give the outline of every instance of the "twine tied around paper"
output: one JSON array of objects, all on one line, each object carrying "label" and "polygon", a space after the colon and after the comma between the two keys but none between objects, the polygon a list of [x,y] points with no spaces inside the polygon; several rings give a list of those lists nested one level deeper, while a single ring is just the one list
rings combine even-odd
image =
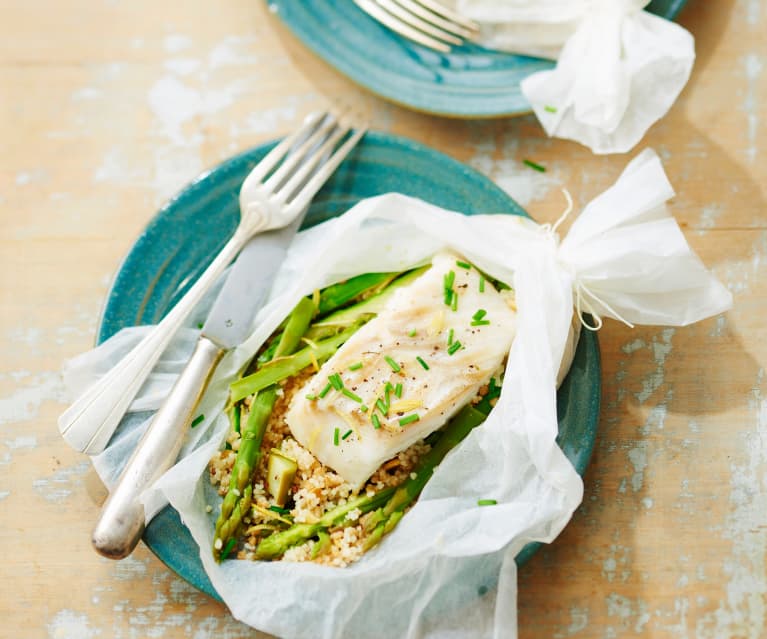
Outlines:
[{"label": "twine tied around paper", "polygon": [[[624,318],[605,301],[594,293],[579,277],[573,265],[559,260],[560,266],[569,273],[573,282],[573,289],[575,300],[575,309],[581,324],[585,329],[596,332],[603,327],[603,318],[596,310],[593,303],[600,305],[610,313],[616,319],[620,321],[630,328],[634,328],[634,324]],[[559,227],[568,217],[574,209],[574,204],[571,195],[564,186],[561,190],[567,202],[565,210],[553,224],[547,223],[541,225],[542,230],[551,238],[558,250],[560,238],[557,232]],[[594,318],[594,324],[589,324],[584,318],[582,313],[583,309]]]}]

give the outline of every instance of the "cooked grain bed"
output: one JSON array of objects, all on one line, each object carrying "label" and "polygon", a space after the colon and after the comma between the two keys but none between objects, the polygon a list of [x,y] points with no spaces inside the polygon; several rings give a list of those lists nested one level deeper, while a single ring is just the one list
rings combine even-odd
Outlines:
[{"label": "cooked grain bed", "polygon": [[[253,507],[249,517],[243,518],[246,528],[241,538],[236,555],[237,559],[254,559],[254,551],[263,533],[279,527],[273,524],[281,517],[268,509],[273,503],[264,487],[270,448],[277,448],[297,461],[298,470],[291,492],[293,503],[290,513],[296,523],[314,523],[326,512],[345,503],[350,497],[363,492],[371,496],[385,488],[401,484],[413,471],[420,457],[431,448],[420,440],[381,466],[357,493],[336,473],[323,465],[307,450],[291,437],[285,418],[289,403],[294,393],[301,388],[314,371],[309,368],[301,374],[286,381],[281,387],[262,442],[261,455],[253,480]],[[347,516],[345,525],[330,530],[330,546],[313,559],[314,539],[289,549],[283,557],[283,561],[308,561],[343,568],[363,555],[366,536],[364,528],[366,514],[360,517],[358,512],[353,511]],[[213,457],[209,464],[210,481],[222,496],[226,494],[232,468],[240,442],[240,435],[231,430],[227,439],[231,449],[222,450]],[[242,423],[247,419],[243,414]]]}]

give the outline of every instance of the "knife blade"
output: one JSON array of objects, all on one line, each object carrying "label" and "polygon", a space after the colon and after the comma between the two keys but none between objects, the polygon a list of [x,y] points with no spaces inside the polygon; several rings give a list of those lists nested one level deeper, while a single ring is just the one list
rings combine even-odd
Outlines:
[{"label": "knife blade", "polygon": [[274,276],[284,259],[289,245],[302,222],[303,216],[284,228],[259,234],[249,241],[238,256],[202,327],[201,336],[209,339],[222,348],[228,350],[242,343],[249,333],[256,314],[264,304],[270,291]]}]

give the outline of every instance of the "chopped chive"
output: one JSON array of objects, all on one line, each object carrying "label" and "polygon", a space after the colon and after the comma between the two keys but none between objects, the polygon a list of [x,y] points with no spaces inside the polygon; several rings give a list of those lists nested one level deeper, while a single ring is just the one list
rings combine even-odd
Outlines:
[{"label": "chopped chive", "polygon": [[457,311],[458,299],[458,294],[454,291],[452,296],[451,303],[451,310],[453,311]]},{"label": "chopped chive", "polygon": [[312,401],[317,399],[317,397],[315,394],[309,393],[305,395],[306,399]]},{"label": "chopped chive", "polygon": [[369,409],[367,405],[363,404],[360,407],[360,411],[364,413],[368,411]]},{"label": "chopped chive", "polygon": [[268,510],[275,512],[279,514],[286,515],[290,514],[290,510],[280,507],[276,505],[269,505]]},{"label": "chopped chive", "polygon": [[418,414],[412,414],[407,416],[403,417],[398,420],[400,426],[404,426],[411,423],[419,421],[420,418]]},{"label": "chopped chive", "polygon": [[456,261],[456,265],[461,268],[468,270],[472,267],[469,263],[461,261]]},{"label": "chopped chive", "polygon": [[417,333],[416,330],[417,329],[412,329],[408,332],[408,336],[411,337],[415,337]]},{"label": "chopped chive", "polygon": [[452,355],[459,350],[462,346],[460,341],[455,341],[449,346],[448,351],[448,355]]},{"label": "chopped chive", "polygon": [[454,339],[454,329],[452,328],[450,328],[448,335],[448,346],[449,346],[453,343]]},{"label": "chopped chive", "polygon": [[347,397],[360,404],[364,403],[361,397],[360,397],[352,391],[346,388],[342,388],[341,393]]},{"label": "chopped chive", "polygon": [[487,312],[485,309],[478,309],[472,317],[473,320],[481,320],[486,316]]},{"label": "chopped chive", "polygon": [[444,289],[452,289],[455,279],[455,272],[451,269],[444,277]]},{"label": "chopped chive", "polygon": [[197,328],[201,330],[203,327],[203,323],[201,322],[197,324]]},{"label": "chopped chive", "polygon": [[420,365],[425,369],[423,370],[429,370],[429,368],[428,364],[424,361],[422,357],[418,356],[417,355],[416,359]]},{"label": "chopped chive", "polygon": [[539,164],[527,159],[523,159],[523,163],[530,168],[535,170],[539,172],[546,172],[546,168]]},{"label": "chopped chive", "polygon": [[553,106],[549,105],[545,105],[544,108],[545,111],[551,113],[555,113],[557,112],[557,108]]},{"label": "chopped chive", "polygon": [[485,506],[496,505],[497,501],[494,499],[480,499],[476,502],[478,506]]},{"label": "chopped chive", "polygon": [[388,408],[383,402],[381,399],[377,399],[376,402],[376,406],[381,413],[385,416],[388,415]]},{"label": "chopped chive", "polygon": [[386,392],[390,392],[394,390],[394,386],[390,383],[392,382],[387,381],[384,388]]},{"label": "chopped chive", "polygon": [[191,428],[194,428],[202,422],[203,422],[205,418],[203,414],[200,414],[193,420],[191,424]]},{"label": "chopped chive", "polygon": [[401,383],[397,383],[394,389],[394,393],[397,398],[401,398],[402,397],[403,387]]},{"label": "chopped chive", "polygon": [[387,355],[384,358],[387,363],[392,369],[395,373],[400,372],[401,368],[401,367],[394,359]]},{"label": "chopped chive", "polygon": [[387,383],[387,385],[385,389],[385,399],[384,397],[383,404],[384,402],[386,409],[387,414],[388,412],[391,404],[390,397],[390,393],[392,392],[393,388],[390,383]]},{"label": "chopped chive", "polygon": [[233,423],[233,428],[236,433],[240,433],[241,423],[241,406],[239,403],[234,406],[233,411],[232,419]]},{"label": "chopped chive", "polygon": [[328,377],[328,379],[333,388],[340,391],[343,387],[343,381],[338,373],[334,373]]},{"label": "chopped chive", "polygon": [[230,553],[233,549],[236,544],[236,539],[232,537],[222,551],[220,557],[223,561]]},{"label": "chopped chive", "polygon": [[319,398],[324,398],[332,388],[332,385],[329,381],[326,385],[318,395]]},{"label": "chopped chive", "polygon": [[490,325],[490,321],[488,320],[473,320],[470,325],[473,326],[477,326]]},{"label": "chopped chive", "polygon": [[351,429],[350,429],[340,438],[343,440],[345,440],[352,434],[353,430]]},{"label": "chopped chive", "polygon": [[450,306],[452,302],[453,297],[455,294],[453,290],[449,288],[446,288],[444,292],[444,302],[446,306]]},{"label": "chopped chive", "polygon": [[373,413],[371,420],[375,429],[380,429],[381,425],[380,421],[377,415]]},{"label": "chopped chive", "polygon": [[484,276],[480,276],[479,285],[479,293],[483,293],[485,289],[485,280]]},{"label": "chopped chive", "polygon": [[339,437],[340,433],[339,432],[339,428],[336,427],[334,430],[333,441],[334,445],[337,446],[339,445]]},{"label": "chopped chive", "polygon": [[355,371],[360,369],[363,367],[363,363],[360,361],[350,365],[348,368],[351,371]]}]

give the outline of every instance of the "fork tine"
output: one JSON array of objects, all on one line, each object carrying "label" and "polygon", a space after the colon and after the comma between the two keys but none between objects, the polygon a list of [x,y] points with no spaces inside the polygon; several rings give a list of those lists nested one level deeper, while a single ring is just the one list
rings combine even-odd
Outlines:
[{"label": "fork tine", "polygon": [[305,158],[303,163],[300,168],[294,172],[286,183],[272,198],[272,202],[284,206],[307,180],[318,166],[322,160],[328,156],[335,146],[350,129],[348,125],[339,123],[319,147],[312,149],[311,154]]},{"label": "fork tine", "polygon": [[371,0],[354,0],[355,4],[374,19],[395,32],[405,37],[422,45],[440,52],[447,53],[451,50],[450,46],[406,24],[386,11],[378,4]]},{"label": "fork tine", "polygon": [[295,210],[300,211],[307,207],[315,195],[335,171],[340,164],[347,156],[366,132],[368,128],[363,126],[355,130],[351,136],[345,141],[310,179],[303,187],[290,204],[290,207]]},{"label": "fork tine", "polygon": [[477,33],[476,29],[471,28],[462,23],[447,18],[443,15],[425,6],[425,4],[416,0],[394,0],[407,11],[436,27],[446,32],[454,34],[466,40],[473,38]]},{"label": "fork tine", "polygon": [[431,11],[442,16],[454,24],[460,25],[470,31],[475,33],[479,32],[480,28],[478,24],[472,20],[443,5],[435,0],[416,0],[414,1]]},{"label": "fork tine", "polygon": [[336,117],[332,114],[327,114],[313,133],[307,139],[302,142],[298,148],[292,149],[290,154],[267,180],[263,185],[264,189],[268,192],[274,193],[290,178],[298,166],[305,162],[308,154],[312,152],[317,145],[322,142],[335,127],[337,122]]},{"label": "fork tine", "polygon": [[406,24],[417,29],[434,38],[454,45],[458,45],[462,44],[462,39],[436,26],[430,22],[419,17],[393,0],[377,0],[377,3],[388,12]]},{"label": "fork tine", "polygon": [[329,114],[326,110],[325,112],[315,112],[310,114],[305,118],[304,123],[299,129],[287,136],[270,151],[264,157],[251,171],[241,187],[241,191],[246,190],[255,182],[260,183],[277,165],[283,157],[287,154],[297,141],[301,140],[310,135],[320,123],[326,119]]}]

